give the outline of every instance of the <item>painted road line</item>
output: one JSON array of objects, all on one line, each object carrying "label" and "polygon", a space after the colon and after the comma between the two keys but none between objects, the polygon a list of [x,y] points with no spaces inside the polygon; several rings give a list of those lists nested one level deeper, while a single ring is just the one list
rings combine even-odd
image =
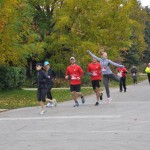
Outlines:
[{"label": "painted road line", "polygon": [[118,115],[101,115],[97,116],[58,116],[44,117],[28,117],[22,118],[18,117],[17,119],[17,117],[13,118],[0,118],[0,121],[8,121],[23,120],[42,120],[57,119],[98,119],[96,118],[103,119],[110,119],[119,118],[122,116]]},{"label": "painted road line", "polygon": [[63,131],[65,130],[61,131],[47,131],[49,130],[43,131],[32,131],[34,130],[30,131],[22,131],[18,130],[20,131],[16,130],[18,131],[0,131],[0,133],[112,133],[116,134],[120,133],[133,134],[150,134],[150,133],[148,130],[147,132],[143,131],[128,131],[114,130],[105,131],[93,130],[89,131],[91,130],[79,131],[70,131],[72,130],[68,131],[70,130]]}]

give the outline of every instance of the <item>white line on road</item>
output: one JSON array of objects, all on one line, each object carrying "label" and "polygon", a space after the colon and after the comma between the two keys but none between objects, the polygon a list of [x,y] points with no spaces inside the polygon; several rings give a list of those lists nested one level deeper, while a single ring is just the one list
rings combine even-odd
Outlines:
[{"label": "white line on road", "polygon": [[33,117],[19,118],[0,118],[0,121],[8,121],[23,120],[42,120],[57,119],[94,119],[98,118],[103,119],[119,118],[122,116],[118,115],[100,115],[98,116],[58,116],[44,117]]},{"label": "white line on road", "polygon": [[68,131],[69,130],[65,131],[51,131],[45,130],[47,131],[0,131],[0,133],[64,133],[62,134],[67,133],[112,133],[116,134],[120,133],[135,134],[150,134],[150,133],[148,130],[147,132],[143,131],[123,131],[119,130],[121,131],[117,130],[103,131],[95,130],[91,131],[87,130],[83,131],[70,131],[72,130]]}]

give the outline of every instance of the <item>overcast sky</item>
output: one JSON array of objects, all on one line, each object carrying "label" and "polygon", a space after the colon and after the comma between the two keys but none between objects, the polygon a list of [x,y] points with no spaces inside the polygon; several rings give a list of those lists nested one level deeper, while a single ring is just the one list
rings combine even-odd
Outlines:
[{"label": "overcast sky", "polygon": [[150,0],[138,0],[141,2],[142,6],[149,6],[150,8]]}]

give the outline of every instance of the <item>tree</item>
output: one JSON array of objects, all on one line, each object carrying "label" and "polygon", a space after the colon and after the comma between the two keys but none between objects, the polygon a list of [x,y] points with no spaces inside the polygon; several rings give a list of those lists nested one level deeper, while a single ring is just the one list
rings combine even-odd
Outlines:
[{"label": "tree", "polygon": [[[51,61],[53,67],[64,72],[65,68],[69,61],[69,57],[73,55],[77,58],[79,64],[86,68],[86,66],[90,58],[86,53],[86,49],[91,49],[97,56],[99,49],[107,51],[109,54],[110,59],[116,60],[119,59],[120,55],[128,50],[128,54],[136,53],[137,55],[136,60],[141,55],[146,46],[143,33],[145,26],[145,22],[147,19],[147,13],[136,0],[108,0],[110,1],[102,0],[61,0],[23,0],[25,1],[17,0],[3,0],[0,6],[1,7],[0,22],[0,51],[3,58],[0,63],[6,63],[14,65],[25,64],[27,59],[31,63],[34,59],[42,61],[46,59]],[[121,60],[128,56],[123,54]]]},{"label": "tree", "polygon": [[1,21],[0,19],[1,26],[0,31],[1,29],[0,36],[0,56],[1,54],[0,64],[19,65],[25,65],[26,63],[26,59],[31,55],[39,52],[43,50],[44,45],[41,41],[40,43],[38,35],[34,30],[35,30],[32,25],[32,10],[30,6],[27,2],[29,1],[13,0],[4,0],[2,4],[0,6],[0,15]]},{"label": "tree", "polygon": [[[133,6],[131,2],[124,1],[120,0],[116,1],[107,1],[103,0],[99,1],[96,0],[92,1],[86,0],[82,1],[76,0],[67,0],[62,2],[59,6],[55,7],[54,19],[55,24],[53,27],[51,34],[46,37],[46,41],[48,45],[48,52],[55,55],[54,57],[61,55],[58,60],[62,60],[65,56],[68,57],[72,54],[76,56],[80,61],[79,63],[85,64],[89,58],[89,56],[84,56],[82,59],[81,56],[86,54],[86,49],[92,49],[96,54],[99,48],[104,47],[109,54],[112,59],[114,59],[119,55],[119,51],[125,48],[128,49],[131,45],[133,41],[130,39],[132,32],[130,26],[132,25],[131,18],[129,18],[129,14]],[[52,56],[53,59],[53,55]]]},{"label": "tree", "polygon": [[[144,34],[145,32],[145,42],[146,42],[148,46],[145,50],[143,54],[143,62],[148,63],[149,63],[150,53],[150,19],[148,20],[146,21],[145,24],[146,26]],[[149,17],[150,18],[150,12],[150,8],[147,7],[145,8]]]},{"label": "tree", "polygon": [[129,15],[131,22],[130,28],[132,35],[131,33],[130,39],[132,42],[131,46],[127,49],[127,53],[123,53],[123,57],[126,59],[124,60],[126,64],[130,64],[130,66],[134,64],[138,65],[141,64],[141,61],[138,60],[140,60],[147,45],[144,38],[145,23],[149,18],[147,14],[145,9],[141,7],[140,3],[135,0],[133,0],[132,3],[132,9],[130,11]]}]

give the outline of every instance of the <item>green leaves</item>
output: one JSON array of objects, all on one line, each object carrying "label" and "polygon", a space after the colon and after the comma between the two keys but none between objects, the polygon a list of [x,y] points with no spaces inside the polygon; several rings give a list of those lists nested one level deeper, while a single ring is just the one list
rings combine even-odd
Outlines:
[{"label": "green leaves", "polygon": [[[80,63],[82,64],[88,63],[89,56],[85,56],[87,49],[92,49],[97,55],[100,48],[104,48],[108,52],[111,59],[115,59],[119,57],[121,51],[132,50],[132,46],[135,44],[140,54],[146,48],[146,44],[144,40],[144,34],[145,22],[149,17],[145,11],[136,0],[132,0],[128,1],[124,0],[108,0],[110,1],[102,0],[38,0],[28,0],[24,1],[18,0],[3,0],[0,6],[1,7],[0,12],[0,52],[3,57],[0,61],[1,64],[7,63],[15,65],[19,65],[20,60],[24,64],[28,58],[36,55],[37,60],[47,58],[54,60],[56,64],[61,60],[64,66],[67,65],[67,61],[61,58],[63,57],[69,59],[70,55],[73,55],[80,59]],[[84,57],[80,58],[82,54]]]}]

